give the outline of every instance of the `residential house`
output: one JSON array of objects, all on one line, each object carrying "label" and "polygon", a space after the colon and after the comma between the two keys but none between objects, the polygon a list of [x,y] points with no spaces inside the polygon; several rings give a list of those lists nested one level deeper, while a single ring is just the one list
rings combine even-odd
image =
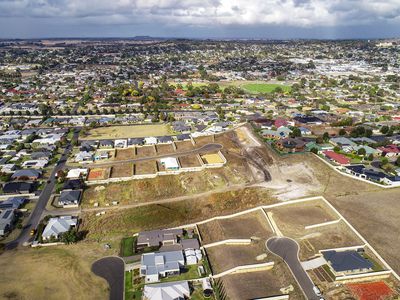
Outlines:
[{"label": "residential house", "polygon": [[12,230],[14,221],[15,221],[15,214],[14,209],[1,209],[0,212],[0,236],[4,236]]},{"label": "residential house", "polygon": [[329,250],[331,251],[326,251],[322,252],[323,256],[335,274],[336,275],[349,275],[368,272],[372,271],[373,265],[371,262],[362,256],[357,252],[353,250],[341,251]]},{"label": "residential house", "polygon": [[160,280],[160,278],[164,278],[171,275],[179,275],[181,268],[185,265],[185,260],[182,251],[169,251],[171,252],[153,253],[147,253],[142,255],[141,260],[140,275],[145,277],[145,282],[156,282]]},{"label": "residential house", "polygon": [[81,191],[79,190],[67,190],[61,192],[58,202],[58,204],[64,207],[78,207],[79,204],[81,199]]},{"label": "residential house", "polygon": [[14,172],[14,174],[10,177],[14,180],[28,180],[32,181],[36,180],[41,176],[42,172],[38,170],[32,169],[21,169],[23,170],[18,170]]},{"label": "residential house", "polygon": [[73,227],[77,227],[77,219],[76,217],[68,216],[60,216],[62,217],[58,217],[50,218],[42,234],[42,238],[45,240],[48,240],[53,237],[57,239],[58,238],[64,233],[68,231]]},{"label": "residential house", "polygon": [[178,170],[179,168],[179,164],[177,158],[171,157],[161,158],[160,161],[161,165],[164,166],[165,170],[170,171]]},{"label": "residential house", "polygon": [[177,244],[179,239],[183,234],[183,229],[166,229],[162,230],[157,230],[140,232],[137,239],[137,247],[152,247],[156,246],[158,247],[162,245],[172,245]]},{"label": "residential house", "polygon": [[322,152],[326,157],[335,162],[339,164],[344,165],[350,164],[350,162],[351,160],[347,157],[339,153],[335,153],[337,152],[327,150]]},{"label": "residential house", "polygon": [[6,194],[28,194],[34,191],[35,186],[33,183],[25,182],[8,182],[10,183],[5,183],[3,186],[3,192]]},{"label": "residential house", "polygon": [[190,298],[190,290],[189,286],[188,281],[180,281],[178,282],[171,282],[156,284],[149,285],[145,285],[143,292],[143,300],[181,300]]}]

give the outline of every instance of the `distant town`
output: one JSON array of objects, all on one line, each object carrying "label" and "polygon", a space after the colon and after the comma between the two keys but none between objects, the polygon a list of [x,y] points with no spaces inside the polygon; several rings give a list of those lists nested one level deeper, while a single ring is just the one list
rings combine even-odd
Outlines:
[{"label": "distant town", "polygon": [[144,37],[133,39],[70,39],[0,40],[0,270],[0,299],[142,299],[146,300],[215,299],[398,299],[400,295],[400,267],[398,218],[400,178],[400,40],[293,40],[285,41],[160,39]]}]

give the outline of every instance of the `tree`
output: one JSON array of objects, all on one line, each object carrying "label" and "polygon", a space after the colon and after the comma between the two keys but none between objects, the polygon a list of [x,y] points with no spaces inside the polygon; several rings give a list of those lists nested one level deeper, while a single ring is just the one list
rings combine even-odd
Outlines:
[{"label": "tree", "polygon": [[346,135],[346,130],[342,128],[342,129],[339,130],[339,135],[342,136]]},{"label": "tree", "polygon": [[363,156],[367,155],[366,154],[366,152],[365,148],[360,148],[359,150],[358,148],[357,154]]},{"label": "tree", "polygon": [[389,127],[385,125],[386,126],[382,126],[380,130],[381,133],[386,135],[389,131]]},{"label": "tree", "polygon": [[395,164],[398,166],[400,166],[400,156],[396,159]]},{"label": "tree", "polygon": [[290,135],[292,138],[295,137],[301,137],[301,130],[297,127],[293,127],[292,129],[292,133],[291,131]]},{"label": "tree", "polygon": [[76,229],[74,228],[71,229],[63,234],[62,233],[61,240],[61,241],[67,244],[69,244],[76,243],[78,240],[78,233]]},{"label": "tree", "polygon": [[318,154],[318,149],[314,147],[309,151],[315,154]]},{"label": "tree", "polygon": [[328,132],[324,132],[323,136],[322,137],[324,141],[325,142],[329,141],[329,139],[330,137]]},{"label": "tree", "polygon": [[373,161],[374,157],[372,153],[368,156],[368,160],[370,161]]}]

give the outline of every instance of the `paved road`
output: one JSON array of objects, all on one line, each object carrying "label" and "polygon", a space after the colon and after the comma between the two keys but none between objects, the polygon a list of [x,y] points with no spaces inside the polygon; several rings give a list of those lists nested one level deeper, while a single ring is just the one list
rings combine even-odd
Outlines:
[{"label": "paved road", "polygon": [[[30,236],[30,231],[37,228],[43,213],[49,200],[53,190],[56,183],[56,179],[55,176],[58,171],[64,168],[67,159],[69,154],[72,150],[72,146],[68,145],[65,149],[59,161],[54,168],[49,178],[50,182],[45,184],[45,186],[40,195],[36,205],[31,214],[29,218],[28,224],[23,228],[18,238],[11,242],[6,245],[5,249],[13,249],[27,242],[29,242],[34,238]],[[79,129],[74,134],[73,139],[77,139],[79,134]]]},{"label": "paved road", "polygon": [[289,267],[301,288],[306,296],[310,300],[316,300],[320,299],[313,290],[314,285],[306,272],[301,265],[298,256],[299,247],[297,243],[293,240],[289,238],[283,237],[278,238],[272,238],[267,241],[266,245],[267,249],[273,253],[281,257],[286,263]]},{"label": "paved road", "polygon": [[224,147],[220,144],[216,143],[210,143],[196,149],[174,153],[169,154],[152,156],[148,157],[137,158],[125,160],[117,161],[112,161],[104,163],[97,163],[85,165],[85,167],[99,167],[112,166],[118,164],[123,164],[131,162],[137,162],[146,161],[164,158],[167,157],[174,157],[191,155],[208,152],[216,151],[221,149]]},{"label": "paved road", "polygon": [[92,272],[108,281],[110,288],[110,300],[123,300],[124,296],[124,274],[125,266],[124,262],[121,258],[117,257],[105,257],[93,263],[92,268]]}]

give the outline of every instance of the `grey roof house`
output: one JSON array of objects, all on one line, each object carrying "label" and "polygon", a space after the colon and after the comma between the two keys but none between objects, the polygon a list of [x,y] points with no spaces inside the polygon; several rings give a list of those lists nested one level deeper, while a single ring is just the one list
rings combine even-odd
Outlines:
[{"label": "grey roof house", "polygon": [[69,190],[65,191],[62,191],[61,193],[58,201],[59,205],[63,206],[64,207],[77,207],[79,204],[81,197],[81,191],[79,190]]},{"label": "grey roof house", "polygon": [[182,251],[169,251],[171,252],[153,253],[147,253],[142,255],[141,259],[141,263],[140,272],[141,276],[145,276],[145,282],[157,282],[162,278],[166,277],[170,275],[176,275],[180,274],[180,268],[184,266],[185,261]]}]

